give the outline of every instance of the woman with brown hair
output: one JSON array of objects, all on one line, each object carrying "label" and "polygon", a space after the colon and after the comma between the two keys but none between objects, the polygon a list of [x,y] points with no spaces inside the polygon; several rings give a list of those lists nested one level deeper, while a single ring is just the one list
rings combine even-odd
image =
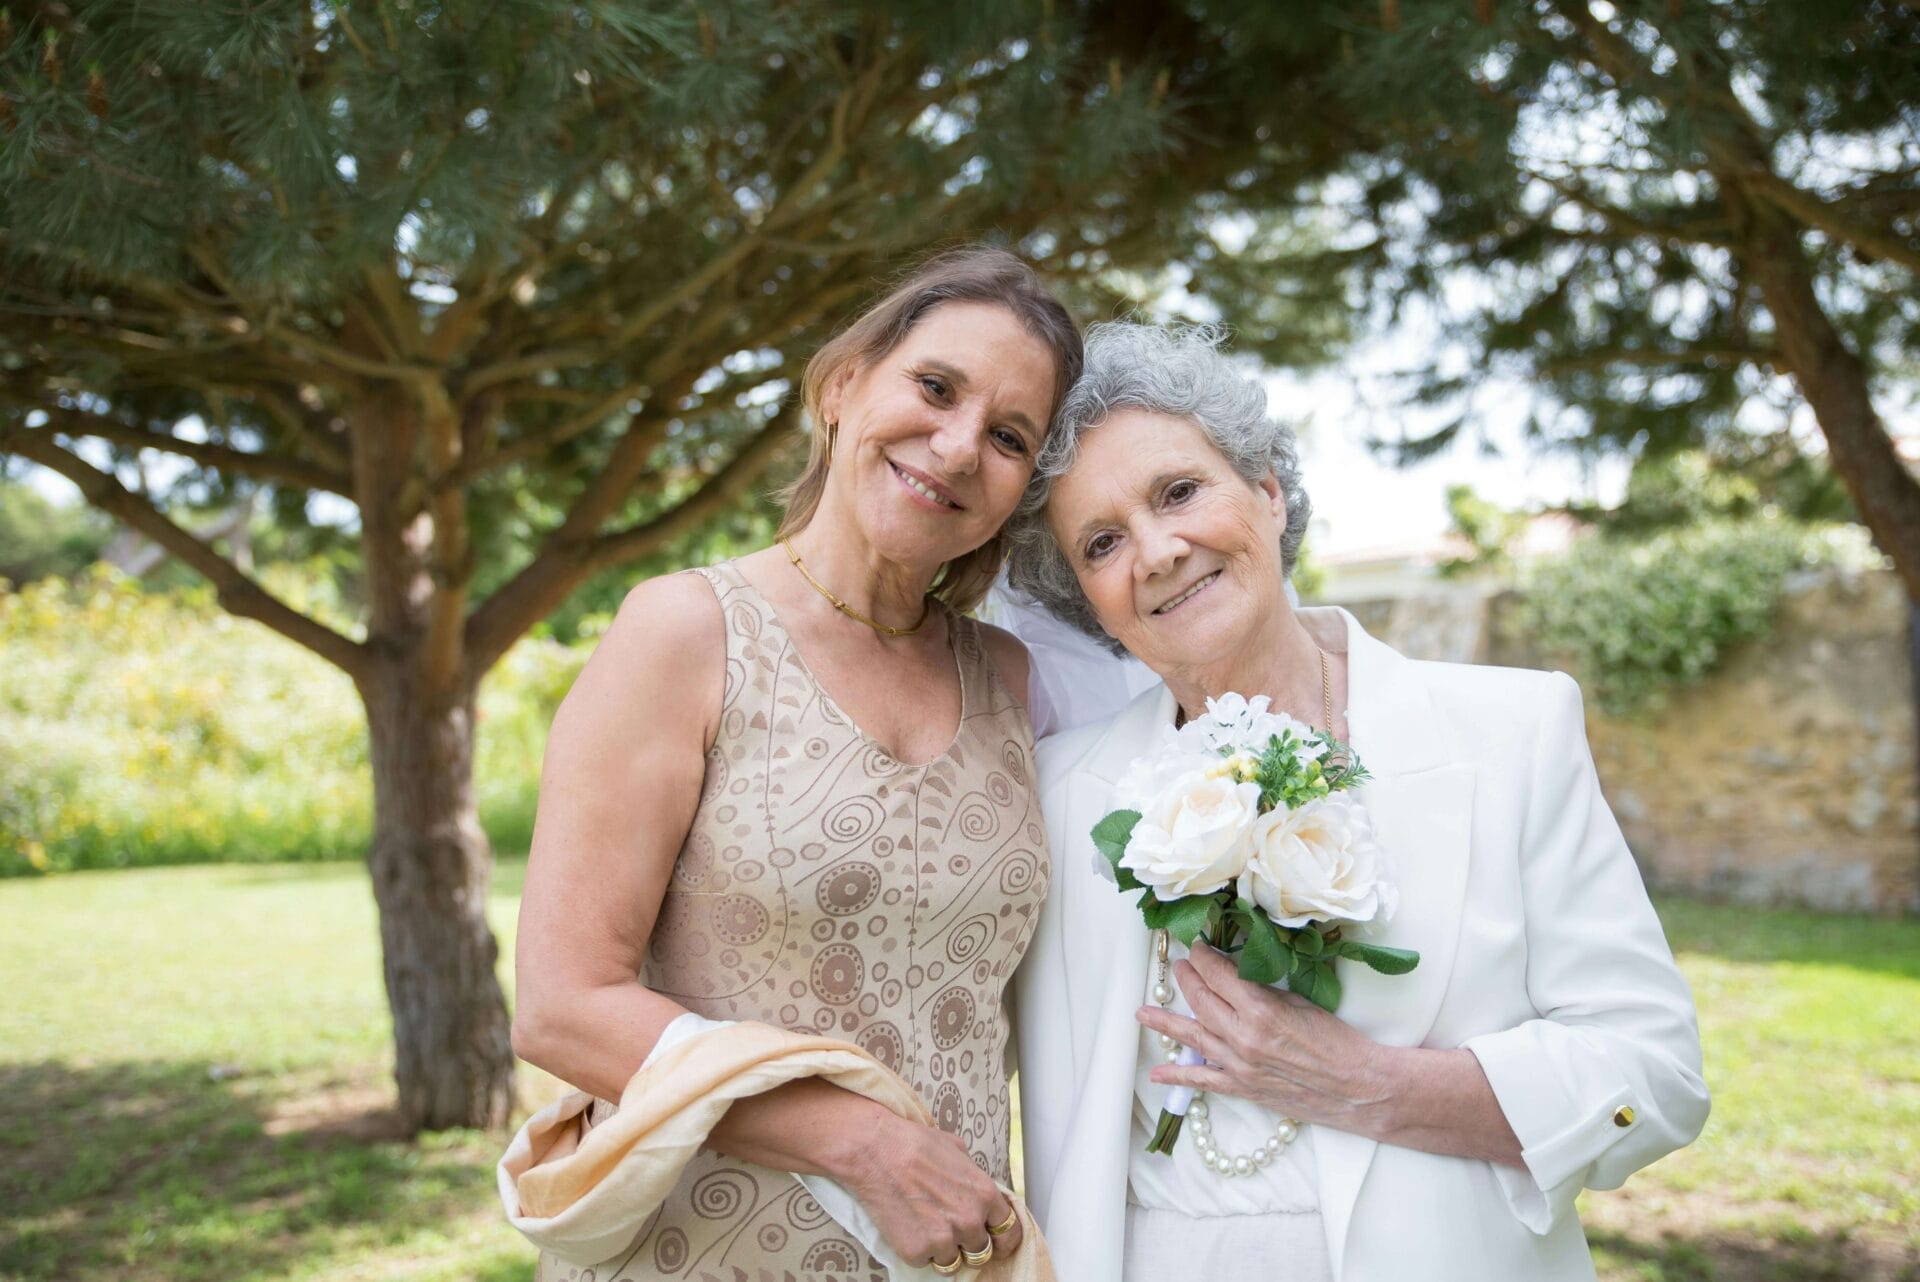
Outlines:
[{"label": "woman with brown hair", "polygon": [[1004,990],[1027,943],[1050,877],[1031,770],[1033,743],[1023,704],[1028,664],[1018,641],[963,615],[985,593],[1002,559],[1001,528],[1021,498],[1057,405],[1080,371],[1080,337],[1071,319],[1022,261],[979,247],[933,258],[817,353],[802,383],[813,443],[774,548],[636,587],[554,720],[518,930],[517,1053],[603,1101],[613,1100],[676,1020],[749,1020],[853,1041],[914,1085],[939,1125],[925,1127],[816,1079],[736,1102],[668,1199],[600,1278],[884,1277],[882,1266],[794,1177],[827,1176],[853,1195],[898,1260],[949,1270],[1018,1249],[1020,1230],[1000,1186],[1010,1182]]}]

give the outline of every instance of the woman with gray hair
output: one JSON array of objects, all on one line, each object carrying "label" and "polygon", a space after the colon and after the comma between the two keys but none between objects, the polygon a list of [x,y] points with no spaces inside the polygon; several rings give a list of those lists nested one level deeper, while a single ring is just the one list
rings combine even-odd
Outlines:
[{"label": "woman with gray hair", "polygon": [[[1067,396],[1010,532],[1012,585],[1114,653],[1137,656],[1160,680],[1116,715],[1042,743],[1037,766],[1056,879],[1016,985],[1027,1190],[1064,1278],[1151,1279],[1587,1279],[1595,1274],[1573,1203],[1582,1187],[1606,1188],[1697,1135],[1708,1111],[1693,1004],[1591,766],[1578,687],[1566,675],[1411,661],[1368,636],[1344,610],[1295,608],[1285,589],[1310,511],[1291,431],[1268,418],[1263,390],[1222,355],[1215,333],[1110,323],[1088,332],[1084,375]],[[1337,1017],[1293,994],[1239,979],[1234,962],[1198,943],[1188,957],[1099,874],[1090,829],[1115,806],[1116,781],[1176,725],[1227,693],[1256,697],[1349,745],[1371,773],[1357,793],[1397,884],[1398,910],[1368,938],[1420,954],[1414,971],[1391,978],[1349,966]],[[1166,1087],[1198,1088],[1189,1139],[1167,1156],[1146,1151]],[[1170,1063],[1178,1046],[1205,1056],[1196,1067]]]}]

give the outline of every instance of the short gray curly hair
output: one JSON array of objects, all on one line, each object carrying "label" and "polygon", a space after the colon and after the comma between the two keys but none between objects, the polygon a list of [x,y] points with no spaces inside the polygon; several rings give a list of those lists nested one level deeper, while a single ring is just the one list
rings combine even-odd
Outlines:
[{"label": "short gray curly hair", "polygon": [[1212,326],[1159,327],[1128,322],[1111,322],[1092,325],[1085,334],[1085,370],[1063,400],[1024,496],[1008,526],[1010,583],[1056,616],[1121,655],[1127,651],[1103,630],[1045,516],[1055,480],[1073,467],[1081,439],[1120,409],[1139,409],[1186,419],[1197,425],[1243,479],[1254,485],[1271,473],[1279,480],[1288,514],[1280,542],[1283,574],[1291,575],[1312,509],[1300,477],[1296,435],[1292,428],[1268,415],[1266,393],[1258,381],[1239,370],[1221,349],[1226,334]]}]

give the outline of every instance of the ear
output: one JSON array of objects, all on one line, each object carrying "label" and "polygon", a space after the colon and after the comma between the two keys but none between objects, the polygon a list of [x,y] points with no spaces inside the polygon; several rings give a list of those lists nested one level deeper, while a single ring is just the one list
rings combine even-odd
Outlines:
[{"label": "ear", "polygon": [[855,367],[848,363],[833,375],[821,392],[820,406],[825,424],[837,424],[840,419],[842,406],[848,386],[854,376]]},{"label": "ear", "polygon": [[1267,500],[1275,518],[1284,528],[1287,518],[1288,511],[1283,488],[1275,472],[1270,471],[1258,483],[1257,488]]}]

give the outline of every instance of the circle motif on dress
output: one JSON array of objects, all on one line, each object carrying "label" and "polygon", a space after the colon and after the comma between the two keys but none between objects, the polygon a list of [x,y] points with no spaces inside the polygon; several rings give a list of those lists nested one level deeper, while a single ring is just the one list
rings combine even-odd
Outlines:
[{"label": "circle motif on dress", "polygon": [[814,1244],[806,1253],[801,1262],[802,1270],[808,1272],[852,1272],[860,1267],[853,1244],[841,1239],[829,1239]]},{"label": "circle motif on dress", "polygon": [[933,1039],[937,1047],[944,1050],[952,1049],[963,1039],[972,1025],[975,1011],[974,999],[967,989],[957,986],[945,990],[937,1000],[933,1014]]},{"label": "circle motif on dress", "polygon": [[811,970],[811,988],[822,1001],[836,1005],[846,1004],[856,998],[864,981],[864,964],[857,949],[844,943],[824,947],[814,960]]},{"label": "circle motif on dress", "polygon": [[654,1260],[656,1268],[663,1273],[673,1273],[686,1263],[688,1254],[688,1240],[684,1232],[677,1226],[667,1226],[656,1235],[654,1247]]},{"label": "circle motif on dress", "polygon": [[839,865],[822,877],[818,884],[816,896],[822,910],[836,917],[858,913],[872,904],[879,893],[881,877],[875,866],[862,860]]},{"label": "circle motif on dress", "polygon": [[763,905],[752,897],[742,894],[728,894],[714,901],[712,912],[712,929],[722,940],[735,945],[750,944],[765,936],[770,924],[769,913]]},{"label": "circle motif on dress", "polygon": [[855,1043],[893,1071],[897,1072],[901,1070],[904,1057],[904,1046],[901,1034],[892,1023],[884,1021],[867,1026],[855,1039]]},{"label": "circle motif on dress", "polygon": [[954,1083],[946,1082],[936,1093],[932,1109],[937,1127],[950,1134],[959,1134],[963,1123],[963,1113],[960,1091]]},{"label": "circle motif on dress", "polygon": [[788,1237],[786,1230],[777,1224],[766,1224],[761,1227],[756,1236],[757,1243],[767,1253],[776,1253],[783,1249],[786,1244]]}]

